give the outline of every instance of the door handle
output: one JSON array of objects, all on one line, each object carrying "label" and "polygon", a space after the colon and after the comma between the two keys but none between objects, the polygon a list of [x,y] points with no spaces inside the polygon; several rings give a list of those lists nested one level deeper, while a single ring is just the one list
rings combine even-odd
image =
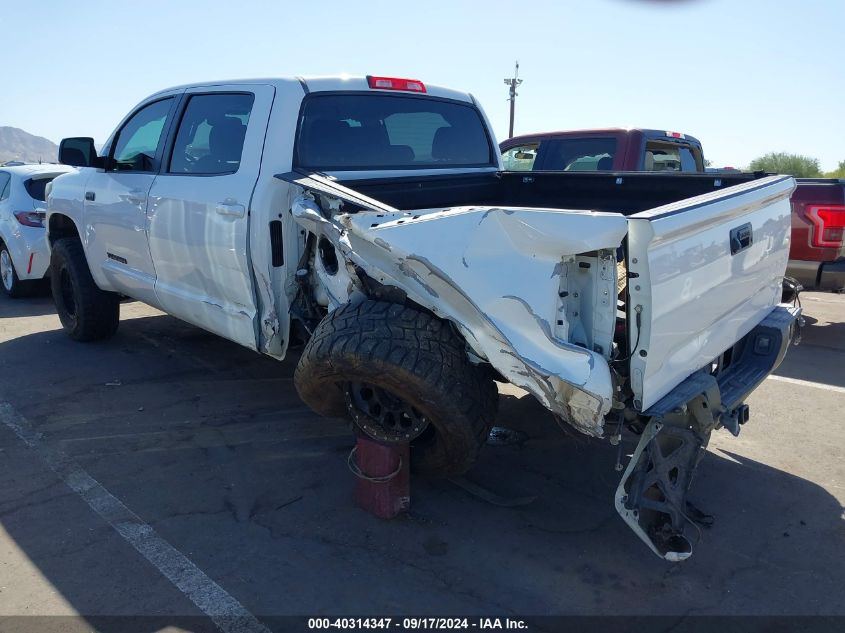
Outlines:
[{"label": "door handle", "polygon": [[753,232],[751,223],[746,223],[731,230],[729,237],[731,251],[731,255],[734,255],[750,247],[753,242]]},{"label": "door handle", "polygon": [[86,191],[85,194],[85,200],[90,201],[94,201],[95,199],[95,192],[93,191]]},{"label": "door handle", "polygon": [[222,215],[238,217],[244,217],[245,213],[245,206],[240,204],[227,202],[220,202],[216,205],[215,209],[218,214]]}]

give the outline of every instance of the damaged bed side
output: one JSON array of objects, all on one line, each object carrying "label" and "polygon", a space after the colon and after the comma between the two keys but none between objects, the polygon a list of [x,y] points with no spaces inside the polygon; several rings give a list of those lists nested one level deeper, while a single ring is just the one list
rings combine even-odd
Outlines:
[{"label": "damaged bed side", "polygon": [[[800,309],[778,304],[788,242],[790,177],[772,177],[627,217],[620,213],[506,206],[469,206],[403,211],[364,196],[324,176],[292,172],[276,176],[292,185],[290,214],[309,236],[296,276],[303,294],[326,314],[373,298],[420,307],[457,329],[472,364],[491,367],[501,378],[531,393],[561,421],[592,437],[604,437],[606,417],[612,421],[612,443],[619,444],[623,427],[641,436],[616,491],[616,509],[631,529],[659,557],[676,562],[690,557],[693,546],[684,533],[688,523],[708,518],[687,503],[687,492],[713,430],[725,427],[736,435],[749,414],[743,399],[780,364],[800,322]],[[693,259],[704,239],[712,245]],[[630,301],[618,310],[619,295]],[[634,287],[620,291],[631,278]],[[620,338],[618,324],[628,332]],[[682,324],[676,317],[687,311]]]},{"label": "damaged bed side", "polygon": [[[361,272],[381,286],[398,289],[414,302],[456,325],[477,361],[489,363],[504,379],[532,393],[546,408],[584,433],[601,438],[605,416],[612,407],[614,388],[606,356],[611,352],[616,312],[616,249],[621,243],[628,227],[620,214],[514,208],[466,207],[404,212],[362,196],[322,176],[292,173],[277,176],[305,189],[291,209],[295,221],[311,233],[323,247],[315,259],[316,273],[328,294],[330,309],[351,301],[364,293]],[[345,265],[338,267],[326,264],[324,240],[334,247]],[[358,211],[342,212],[344,206]]]}]

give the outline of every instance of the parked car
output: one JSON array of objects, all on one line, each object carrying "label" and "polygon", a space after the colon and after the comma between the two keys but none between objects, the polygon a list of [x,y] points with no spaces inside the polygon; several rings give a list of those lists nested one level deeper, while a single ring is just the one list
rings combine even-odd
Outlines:
[{"label": "parked car", "polygon": [[15,298],[26,294],[38,280],[44,279],[48,271],[50,255],[44,228],[45,206],[45,187],[54,177],[74,169],[61,165],[18,164],[0,167],[0,286],[7,295]]},{"label": "parked car", "polygon": [[796,189],[791,199],[792,207],[792,233],[787,274],[796,279],[806,289],[845,292],[845,179],[798,179]]},{"label": "parked car", "polygon": [[508,139],[499,144],[505,170],[518,171],[546,170],[557,171],[618,171],[705,172],[705,166],[701,143],[693,137],[677,132],[636,128],[608,128],[551,132],[523,135]]},{"label": "parked car", "polygon": [[[705,174],[627,174],[624,179],[588,172],[504,173],[492,129],[472,95],[411,80],[372,76],[364,78],[277,79],[197,84],[157,92],[131,111],[97,155],[91,138],[64,139],[60,161],[80,168],[53,181],[47,201],[53,292],[62,326],[74,340],[109,338],[118,328],[120,297],[125,294],[249,348],[279,359],[296,343],[305,343],[293,380],[303,401],[321,415],[350,417],[362,432],[384,443],[410,443],[412,466],[423,474],[452,475],[469,469],[484,444],[497,407],[496,380],[512,383],[532,394],[561,422],[593,437],[619,436],[624,426],[642,436],[616,493],[616,510],[657,555],[675,561],[691,555],[685,534],[687,489],[711,431],[724,426],[736,434],[749,415],[744,399],[782,361],[801,310],[779,303],[788,249],[790,177],[730,173],[717,182]],[[617,250],[625,255],[622,304],[617,303]]]}]

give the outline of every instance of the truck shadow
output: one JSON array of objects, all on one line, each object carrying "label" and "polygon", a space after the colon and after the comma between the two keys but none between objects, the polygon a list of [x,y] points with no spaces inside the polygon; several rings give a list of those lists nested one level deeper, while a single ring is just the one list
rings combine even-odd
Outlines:
[{"label": "truck shadow", "polygon": [[842,368],[845,357],[845,322],[832,322],[806,317],[806,324],[802,331],[801,344],[790,348],[783,363],[776,371],[776,375],[845,388],[845,372]]},{"label": "truck shadow", "polygon": [[[628,529],[613,510],[615,447],[558,429],[549,413],[529,396],[504,395],[497,424],[525,433],[522,443],[488,447],[467,478],[503,497],[536,496],[532,504],[511,508],[492,505],[448,481],[412,480],[412,512],[394,521],[381,521],[356,508],[351,497],[354,481],[345,463],[353,441],[345,421],[317,418],[299,402],[291,380],[296,357],[278,363],[165,316],[127,320],[113,341],[94,345],[76,345],[54,330],[0,342],[0,367],[7,375],[0,392],[41,434],[43,445],[61,450],[259,618],[279,615],[468,614],[845,614],[842,504],[818,484],[736,454],[712,450],[702,462],[691,498],[717,519],[713,529],[701,530],[692,560],[676,566],[657,559]],[[64,485],[54,482],[45,467],[7,428],[0,426],[0,448],[8,466],[0,472],[0,523],[14,545],[74,610],[89,617],[99,629],[151,631],[184,624],[195,608]],[[109,624],[93,616],[104,613],[157,615],[155,619]],[[27,375],[7,371],[27,362]],[[186,629],[201,630],[207,625],[198,621]]]}]

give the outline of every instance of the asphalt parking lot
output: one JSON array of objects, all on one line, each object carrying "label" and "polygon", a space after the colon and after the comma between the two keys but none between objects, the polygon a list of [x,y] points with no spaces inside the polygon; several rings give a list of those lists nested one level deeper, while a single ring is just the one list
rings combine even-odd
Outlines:
[{"label": "asphalt parking lot", "polygon": [[391,523],[372,517],[352,504],[353,479],[345,463],[353,438],[343,422],[315,417],[298,399],[291,383],[295,357],[280,364],[137,303],[124,304],[118,336],[106,343],[77,344],[63,336],[50,299],[0,300],[0,559],[0,615],[200,615],[196,602],[225,601],[260,620],[267,615],[550,614],[771,614],[845,614],[845,441],[845,295],[805,293],[802,297],[808,320],[803,342],[749,400],[752,418],[738,438],[717,431],[698,473],[691,499],[716,518],[714,527],[702,531],[691,560],[675,565],[658,560],[628,529],[613,510],[616,450],[608,444],[561,432],[545,409],[514,391],[503,397],[499,424],[528,433],[523,444],[488,448],[468,478],[504,496],[537,495],[534,503],[514,508],[495,506],[446,481],[413,481],[412,513]]}]

